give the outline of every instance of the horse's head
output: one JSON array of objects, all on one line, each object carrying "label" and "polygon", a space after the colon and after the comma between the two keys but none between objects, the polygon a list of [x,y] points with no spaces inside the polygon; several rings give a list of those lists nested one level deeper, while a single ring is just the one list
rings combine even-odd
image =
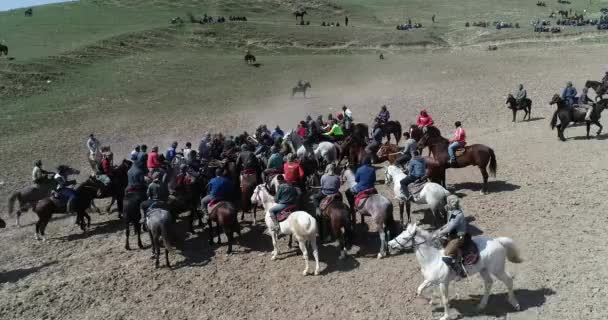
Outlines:
[{"label": "horse's head", "polygon": [[512,94],[508,94],[506,102],[506,104],[509,104],[514,105],[516,101],[515,100],[514,96]]},{"label": "horse's head", "polygon": [[411,248],[415,247],[416,243],[416,239],[419,230],[416,223],[408,224],[403,232],[393,239],[388,242],[389,249],[394,250],[402,250]]},{"label": "horse's head", "polygon": [[256,186],[250,199],[251,203],[255,205],[263,205],[270,194],[265,184],[261,184],[257,186]]},{"label": "horse's head", "polygon": [[563,101],[559,94],[554,94],[554,95],[549,103],[550,105],[557,104]]},{"label": "horse's head", "polygon": [[80,173],[80,171],[67,165],[59,165],[57,168],[58,173],[59,173],[62,175],[67,177],[73,175],[79,175]]}]

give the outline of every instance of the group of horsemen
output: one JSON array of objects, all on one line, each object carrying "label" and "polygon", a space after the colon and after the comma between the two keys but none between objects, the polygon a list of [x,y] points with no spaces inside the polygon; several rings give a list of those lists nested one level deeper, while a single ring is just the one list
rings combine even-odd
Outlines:
[{"label": "group of horsemen", "polygon": [[[163,155],[155,145],[149,153],[146,145],[137,145],[128,157],[132,164],[127,174],[128,184],[125,193],[145,192],[148,199],[141,204],[143,221],[146,216],[146,211],[152,206],[162,207],[169,197],[166,175],[166,168],[177,165],[180,169],[174,180],[174,192],[186,189],[214,162],[234,161],[239,175],[256,174],[258,181],[269,182],[274,176],[278,182],[275,192],[276,205],[269,210],[271,219],[277,222],[277,217],[284,209],[296,206],[300,193],[305,187],[306,169],[294,150],[283,139],[285,134],[278,125],[272,132],[261,124],[253,137],[245,133],[237,137],[226,137],[221,134],[206,134],[200,142],[198,149],[194,150],[190,141],[178,152],[178,142],[173,142]],[[320,116],[315,121],[309,116],[298,124],[296,131],[307,147],[322,141],[338,142],[344,139],[353,127],[353,112],[345,105],[340,114],[329,116],[326,122]],[[375,190],[376,172],[372,164],[372,156],[382,142],[384,136],[383,127],[390,119],[390,113],[384,105],[375,119],[372,134],[364,157],[355,173],[356,185],[345,192],[348,198],[353,200],[358,194]],[[455,258],[466,234],[466,224],[457,196],[450,196],[448,200],[448,223],[438,231],[436,235],[447,235],[450,241],[446,247],[445,262],[459,272]],[[426,178],[426,161],[419,153],[416,140],[411,137],[409,132],[404,132],[405,145],[395,162],[409,173],[401,182],[402,191],[406,198],[411,197],[408,193],[408,185]],[[206,187],[207,192],[200,202],[202,211],[208,216],[210,204],[222,201],[236,201],[238,182],[231,178],[225,166],[216,167]],[[327,163],[319,185],[314,187],[318,191],[311,196],[321,228],[323,224],[322,201],[327,198],[342,201],[340,187],[342,182],[338,166],[334,163]],[[113,154],[108,146],[104,148],[92,133],[87,141],[90,164],[98,179],[108,185],[114,169]],[[454,137],[450,141],[449,150],[450,162],[455,162],[455,150],[466,145],[466,135],[460,121],[456,121]],[[60,197],[71,184],[59,169],[53,176],[57,183],[55,197]],[[35,164],[32,177],[35,183],[41,183],[51,173],[42,169],[42,163],[39,159]],[[415,125],[421,128],[435,125],[427,110],[422,110]],[[277,232],[279,224],[274,222],[275,229],[270,231]],[[267,158],[265,165],[261,155]]]}]

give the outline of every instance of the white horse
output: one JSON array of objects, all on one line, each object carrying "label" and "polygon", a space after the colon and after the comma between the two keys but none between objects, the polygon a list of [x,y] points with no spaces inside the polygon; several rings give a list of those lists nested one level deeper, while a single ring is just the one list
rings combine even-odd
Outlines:
[{"label": "white horse", "polygon": [[[319,275],[319,258],[316,240],[318,229],[316,219],[304,211],[295,211],[289,215],[287,219],[279,223],[280,234],[293,235],[297,240],[305,262],[305,268],[302,275],[307,275],[309,271],[309,263],[308,258],[307,243],[310,242],[316,264],[315,267],[314,275]],[[279,252],[277,241],[278,233],[272,231],[275,223],[271,217],[270,209],[276,204],[273,197],[269,192],[264,184],[256,186],[251,199],[252,204],[262,204],[266,212],[265,221],[271,235],[274,248],[271,259],[275,260]]]},{"label": "white horse", "polygon": [[338,160],[339,152],[339,148],[337,144],[330,142],[324,141],[319,143],[319,145],[315,148],[314,153],[317,160],[322,161],[326,164],[328,164]]},{"label": "white horse", "polygon": [[446,203],[446,199],[450,192],[437,183],[429,182],[426,183],[418,196],[408,201],[402,191],[400,181],[406,177],[406,174],[398,167],[394,165],[390,165],[385,168],[385,183],[388,184],[393,183],[393,188],[394,198],[399,202],[400,218],[401,223],[404,223],[403,219],[404,205],[406,203],[407,219],[407,223],[411,222],[410,214],[411,212],[411,202],[418,204],[428,204],[432,212],[436,222],[439,222]]},{"label": "white horse", "polygon": [[[396,226],[393,215],[393,206],[390,200],[380,194],[372,194],[367,199],[363,207],[358,211],[362,217],[362,223],[364,215],[369,215],[376,227],[380,240],[380,250],[377,256],[378,260],[388,255],[388,249],[387,242],[391,236],[396,236]],[[342,181],[345,183],[349,190],[357,184],[355,180],[355,175],[351,169],[346,169],[342,174]],[[349,203],[353,209],[354,207],[353,199],[349,198]],[[356,223],[356,212],[355,216],[351,217],[353,225]]]},{"label": "white horse", "polygon": [[[403,249],[413,247],[416,253],[416,257],[420,265],[424,280],[417,290],[417,295],[422,295],[424,290],[431,286],[438,285],[440,290],[445,315],[440,320],[449,320],[448,295],[449,283],[457,277],[453,270],[442,261],[443,250],[435,247],[432,234],[418,227],[414,224],[410,224],[399,236],[389,242],[389,248],[394,249]],[[487,304],[493,281],[491,275],[497,278],[505,284],[508,290],[508,301],[516,310],[520,310],[520,306],[513,292],[513,279],[505,270],[505,265],[507,258],[510,262],[517,263],[522,262],[518,248],[512,239],[504,237],[496,238],[476,237],[472,239],[480,250],[480,257],[476,264],[466,267],[466,271],[469,276],[479,272],[484,282],[484,295],[478,306],[478,310],[483,310]]]}]

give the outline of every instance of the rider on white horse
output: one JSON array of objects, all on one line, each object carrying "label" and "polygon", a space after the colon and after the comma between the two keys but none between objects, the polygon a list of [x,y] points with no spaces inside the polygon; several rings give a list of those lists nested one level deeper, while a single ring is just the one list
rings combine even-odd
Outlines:
[{"label": "rider on white horse", "polygon": [[465,277],[464,271],[460,265],[456,260],[459,250],[463,245],[465,241],[465,237],[467,233],[467,223],[463,212],[460,206],[460,202],[458,196],[454,195],[449,195],[447,199],[448,220],[447,224],[435,232],[435,237],[448,236],[449,241],[444,250],[444,254],[443,261],[453,270],[462,277]]},{"label": "rider on white horse", "polygon": [[276,205],[269,209],[270,216],[273,221],[272,232],[278,232],[280,227],[278,222],[277,215],[283,210],[292,205],[296,204],[298,196],[298,190],[292,185],[286,182],[283,175],[278,175],[277,178],[279,185],[277,189],[275,197]]}]

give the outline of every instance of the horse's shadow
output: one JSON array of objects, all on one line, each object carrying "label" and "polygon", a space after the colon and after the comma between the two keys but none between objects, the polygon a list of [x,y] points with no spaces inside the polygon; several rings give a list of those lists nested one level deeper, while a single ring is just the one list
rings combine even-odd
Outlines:
[{"label": "horse's shadow", "polygon": [[[488,192],[493,193],[508,192],[517,190],[521,188],[519,185],[512,184],[508,182],[501,180],[488,181]],[[461,190],[466,189],[476,191],[481,190],[482,184],[473,182],[464,182],[462,183],[457,183],[452,185],[450,189],[453,190]]]},{"label": "horse's shadow", "polygon": [[[114,233],[120,230],[124,230],[125,226],[124,220],[120,219],[114,219],[96,223],[92,223],[90,228],[88,228],[86,232],[82,232],[72,233],[66,236],[59,237],[57,239],[65,241],[69,241],[85,239],[95,235],[106,234]],[[75,224],[73,229],[78,228]]]},{"label": "horse's shadow", "polygon": [[321,271],[322,276],[328,274],[335,272],[348,272],[356,269],[361,265],[352,255],[348,255],[342,260],[338,258],[339,250],[337,246],[329,246],[319,246],[320,256],[320,260],[326,263],[327,265],[325,269]]},{"label": "horse's shadow", "polygon": [[528,120],[520,121],[521,122],[532,122],[536,121],[543,120],[546,118],[544,117],[532,117]]},{"label": "horse's shadow", "polygon": [[[515,311],[508,301],[506,292],[504,293],[491,295],[487,306],[485,310],[481,312],[483,314],[495,317],[504,317],[510,313],[524,311],[531,308],[542,306],[546,301],[546,297],[555,294],[555,291],[549,288],[541,288],[536,290],[520,289],[514,291],[514,292],[520,304],[520,311]],[[477,305],[482,296],[478,295],[473,295],[468,299],[457,299],[450,300],[450,306],[457,310],[464,317],[469,317],[478,316],[480,313],[477,309]]]},{"label": "horse's shadow", "polygon": [[464,218],[467,222],[467,233],[468,233],[472,236],[478,236],[483,234],[484,232],[472,223],[472,222],[476,221],[476,218],[471,216],[468,216]]},{"label": "horse's shadow", "polygon": [[[186,239],[180,239],[176,245],[184,259],[175,263],[172,267],[172,269],[178,269],[187,266],[194,266],[199,267],[207,265],[215,254],[214,250],[207,245],[208,237],[203,235],[200,233],[196,233]],[[175,233],[185,234],[178,231]]]},{"label": "horse's shadow", "polygon": [[608,133],[603,133],[605,134],[595,135],[596,136],[591,135],[589,139],[585,136],[577,136],[568,138],[568,140],[600,140],[600,141],[607,140],[608,138]]},{"label": "horse's shadow", "polygon": [[[235,243],[244,248],[246,253],[254,251],[259,252],[271,252],[273,248],[271,237],[265,233],[266,227],[259,222],[255,225],[249,225],[246,232],[242,227],[241,232],[241,236],[235,236]],[[288,240],[288,236],[282,236],[278,241],[282,249],[284,244],[286,247],[286,240]]]},{"label": "horse's shadow", "polygon": [[260,63],[255,63],[250,65],[256,68],[259,68],[263,65]]},{"label": "horse's shadow", "polygon": [[18,269],[13,270],[2,273],[0,273],[0,284],[5,283],[14,283],[26,277],[39,271],[44,268],[59,263],[56,261],[50,261],[35,267]]}]

